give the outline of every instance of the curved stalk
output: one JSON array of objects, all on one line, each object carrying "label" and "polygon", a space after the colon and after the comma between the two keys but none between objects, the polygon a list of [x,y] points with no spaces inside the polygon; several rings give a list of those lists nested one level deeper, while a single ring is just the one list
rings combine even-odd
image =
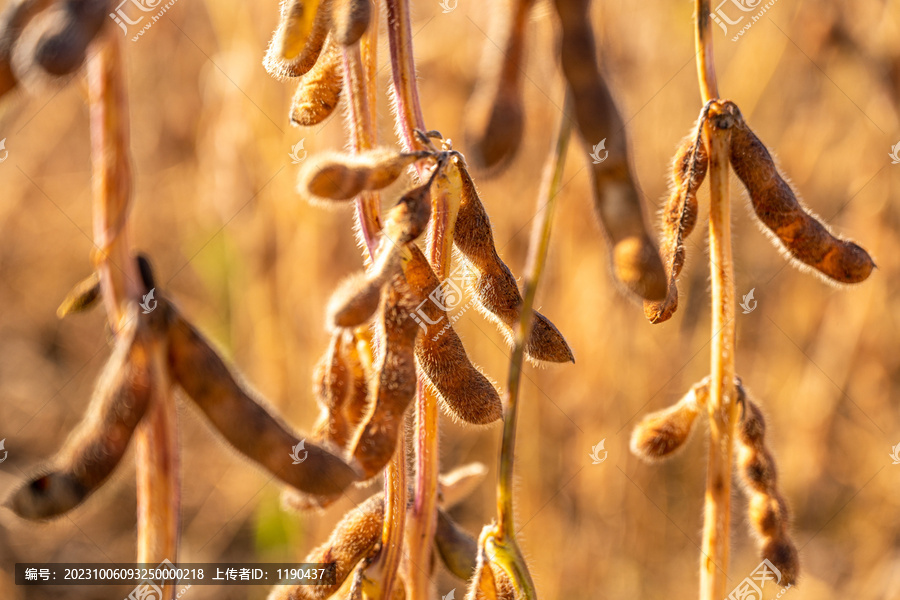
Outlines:
[{"label": "curved stalk", "polygon": [[[96,250],[94,260],[100,277],[102,294],[112,331],[118,331],[126,302],[142,300],[142,283],[128,240],[127,221],[132,186],[129,153],[128,114],[120,39],[110,28],[96,39],[97,50],[89,58],[87,68],[93,172],[93,225]],[[179,530],[179,488],[175,406],[167,381],[162,347],[158,347],[154,354],[155,388],[153,407],[145,416],[135,433],[137,496],[137,561],[156,564],[165,560],[176,561]],[[165,599],[174,597],[174,584],[168,584],[163,591]]]},{"label": "curved stalk", "polygon": [[495,557],[509,573],[525,598],[536,598],[534,584],[515,538],[513,495],[513,480],[517,418],[524,350],[533,314],[533,305],[537,288],[547,257],[553,217],[565,164],[566,153],[571,135],[571,122],[568,116],[570,104],[567,98],[566,111],[562,118],[555,145],[547,163],[538,203],[538,212],[533,225],[523,288],[523,306],[515,337],[515,343],[510,363],[500,458],[498,489],[498,521],[496,538],[494,545],[497,551]]}]

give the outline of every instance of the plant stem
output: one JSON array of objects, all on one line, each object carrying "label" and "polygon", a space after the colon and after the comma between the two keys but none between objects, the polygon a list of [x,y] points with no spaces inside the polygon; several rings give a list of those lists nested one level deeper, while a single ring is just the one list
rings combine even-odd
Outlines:
[{"label": "plant stem", "polygon": [[565,164],[567,150],[571,135],[571,121],[568,115],[571,105],[567,98],[565,113],[562,118],[554,147],[547,162],[540,192],[538,196],[538,211],[533,225],[523,287],[523,302],[510,364],[500,459],[498,490],[498,519],[496,544],[509,550],[499,553],[508,564],[507,570],[516,581],[517,588],[525,598],[536,598],[534,585],[515,538],[513,494],[513,481],[517,417],[525,346],[531,327],[534,298],[547,257],[554,213]]},{"label": "plant stem", "polygon": [[409,0],[386,0],[388,23],[388,31],[393,83],[393,99],[396,104],[398,132],[407,151],[422,149],[422,145],[414,133],[415,129],[424,130],[424,121],[418,95],[415,65],[414,61],[409,10]]},{"label": "plant stem", "polygon": [[[377,137],[375,125],[374,106],[370,101],[369,88],[374,88],[375,81],[369,79],[366,66],[364,66],[359,43],[342,49],[345,79],[344,86],[348,101],[346,117],[349,125],[352,149],[357,153],[363,150],[374,148],[377,142]],[[376,236],[381,229],[379,213],[379,195],[374,192],[362,192],[356,200],[356,213],[360,236],[367,250],[367,259],[371,264],[378,242]],[[370,48],[366,55],[369,61],[375,61],[374,49]],[[372,31],[378,28],[370,27]]]},{"label": "plant stem", "polygon": [[[427,600],[429,591],[429,577],[433,540],[436,524],[438,473],[438,402],[432,391],[427,388],[420,373],[417,385],[414,436],[415,470],[414,499],[407,523],[406,540],[408,553],[406,557],[407,597],[411,600]],[[398,134],[406,151],[422,149],[422,145],[414,130],[425,130],[415,77],[415,71],[408,0],[386,0],[389,45],[392,69],[392,93],[395,104]],[[450,257],[435,253],[435,249],[444,247],[448,214],[444,213],[445,225],[436,224],[441,214],[432,206],[433,219],[430,254],[429,258],[439,280],[444,279]],[[423,167],[416,164],[421,178]]]},{"label": "plant stem", "polygon": [[700,89],[704,104],[711,99],[718,98],[718,90],[713,51],[712,32],[712,24],[710,18],[710,0],[696,0],[694,17],[695,21],[695,49]]},{"label": "plant stem", "polygon": [[[101,289],[112,331],[118,330],[128,302],[140,301],[142,292],[141,280],[128,242],[127,219],[131,194],[131,179],[127,104],[120,41],[115,32],[109,29],[96,40],[97,51],[91,55],[87,65],[94,190],[93,223],[96,252],[94,258],[101,281]],[[166,559],[176,562],[179,521],[178,452],[176,441],[175,408],[165,370],[162,344],[155,344],[153,361],[155,390],[153,405],[136,430],[137,528],[137,561],[157,564]],[[174,585],[166,585],[163,590],[165,599],[174,597]]]},{"label": "plant stem", "polygon": [[[710,394],[707,406],[710,425],[710,434],[701,565],[700,600],[720,600],[725,597],[730,543],[730,510],[734,433],[738,415],[734,383],[735,363],[734,340],[734,279],[731,241],[729,173],[729,131],[715,126],[717,107],[713,104],[703,130],[704,140],[709,156],[710,206],[709,229],[710,267],[712,283],[712,329]],[[697,0],[695,12],[695,39],[700,87],[704,104],[719,97],[714,64],[709,0]]]}]

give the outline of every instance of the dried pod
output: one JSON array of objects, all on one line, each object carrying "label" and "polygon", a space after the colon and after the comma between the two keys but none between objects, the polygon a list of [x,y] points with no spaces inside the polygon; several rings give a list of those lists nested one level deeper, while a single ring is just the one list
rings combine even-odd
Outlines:
[{"label": "dried pod", "polygon": [[709,377],[694,385],[688,393],[673,406],[646,416],[635,428],[632,434],[630,445],[632,452],[641,459],[651,462],[667,458],[683,446],[689,437],[700,408],[705,405],[709,392]]},{"label": "dried pod", "polygon": [[[510,346],[514,344],[514,331],[519,323],[523,301],[514,276],[499,256],[496,250],[489,218],[472,179],[463,165],[459,165],[462,194],[453,234],[455,244],[464,257],[474,276],[466,280],[475,295],[480,311],[500,326]],[[531,328],[525,351],[531,361],[564,362],[574,362],[574,357],[564,337],[552,323],[535,310]]]},{"label": "dried pod", "polygon": [[341,352],[341,334],[335,334],[330,341],[327,351],[315,368],[314,375],[313,393],[322,410],[320,417],[314,429],[312,437],[317,440],[327,441],[341,448],[345,447],[350,436],[350,429],[345,417],[343,409],[350,391],[350,374]]},{"label": "dried pod", "polygon": [[329,37],[320,58],[310,70],[301,76],[295,93],[293,97],[290,112],[290,119],[292,124],[300,126],[313,126],[319,124],[332,114],[339,101],[343,85],[343,71],[342,54],[338,46]]},{"label": "dried pod", "polygon": [[301,171],[298,182],[298,191],[302,194],[324,202],[339,200],[351,200],[363,191],[382,189],[397,180],[407,167],[428,154],[419,152],[409,153],[401,153],[394,150],[381,148],[350,155],[324,152],[312,157],[306,161]]},{"label": "dried pod", "polygon": [[327,321],[334,328],[356,327],[369,321],[378,306],[382,288],[388,280],[400,271],[402,258],[406,253],[404,246],[423,233],[430,217],[430,205],[427,192],[430,182],[408,191],[386,214],[381,239],[375,253],[375,261],[370,270],[352,275],[341,283],[329,302]]},{"label": "dried pod", "polygon": [[282,0],[281,9],[281,19],[270,43],[264,61],[264,66],[269,74],[278,79],[283,79],[300,76],[310,71],[316,63],[323,48],[332,22],[332,0]]},{"label": "dried pod", "polygon": [[364,328],[355,332],[343,332],[341,351],[350,371],[351,386],[349,396],[344,408],[345,416],[352,431],[356,429],[362,421],[368,411],[368,402],[370,374],[373,370],[369,328]]},{"label": "dried pod", "polygon": [[122,458],[134,431],[150,403],[154,383],[151,364],[154,340],[145,320],[139,317],[136,308],[132,305],[116,338],[115,348],[98,381],[86,418],[68,440],[47,472],[33,479],[14,493],[7,502],[10,508],[21,517],[34,520],[50,518],[65,513],[78,505],[103,484]]},{"label": "dried pod", "polygon": [[408,245],[412,257],[402,265],[409,287],[418,298],[419,304],[410,316],[423,330],[416,343],[416,357],[424,375],[437,392],[445,409],[451,416],[471,424],[486,424],[501,419],[502,407],[497,391],[487,378],[471,363],[461,341],[447,318],[446,312],[433,298],[434,294],[441,291],[441,285],[421,251],[414,245]]},{"label": "dried pod", "polygon": [[851,241],[839,238],[831,234],[826,226],[802,206],[790,186],[779,173],[771,156],[765,146],[746,124],[737,106],[730,102],[724,102],[724,109],[734,115],[734,124],[732,133],[730,161],[737,175],[747,189],[756,216],[772,232],[788,255],[809,266],[835,281],[843,283],[857,283],[866,279],[876,265],[865,250]]},{"label": "dried pod", "polygon": [[601,74],[595,57],[596,47],[588,9],[590,0],[554,0],[561,23],[561,64],[573,99],[576,122],[587,155],[593,158],[590,165],[595,205],[605,235],[612,248],[612,263],[615,276],[630,291],[646,300],[661,300],[666,296],[667,279],[658,251],[647,226],[635,181],[628,164],[628,152],[624,124]]},{"label": "dried pod", "polygon": [[87,310],[95,305],[100,296],[100,281],[99,274],[95,271],[89,276],[75,285],[57,309],[57,316],[61,319],[70,314]]},{"label": "dried pod", "polygon": [[685,252],[683,241],[693,230],[696,224],[699,210],[696,194],[705,177],[708,166],[708,157],[701,136],[702,120],[693,134],[684,140],[676,153],[673,163],[673,172],[670,196],[663,210],[661,251],[668,278],[667,295],[662,301],[644,300],[644,311],[647,318],[653,323],[660,323],[669,319],[675,312],[678,302],[677,279],[681,272],[685,259]]},{"label": "dried pod", "polygon": [[478,546],[475,538],[466,532],[447,515],[445,511],[438,509],[434,542],[438,554],[449,571],[458,578],[465,580],[470,578],[477,567]]},{"label": "dried pod", "polygon": [[478,556],[474,575],[471,580],[469,589],[466,596],[466,600],[519,600],[520,597],[508,573],[500,566],[490,559],[494,556],[489,547],[490,541],[495,532],[495,525],[491,524],[485,526],[480,535],[478,545]]},{"label": "dried pod", "polygon": [[765,443],[765,421],[759,406],[749,398],[741,383],[737,382],[739,398],[743,401],[744,412],[737,438],[737,454],[738,472],[749,496],[748,515],[751,526],[759,539],[761,558],[769,560],[781,573],[781,585],[794,585],[799,573],[799,556],[789,532],[789,509],[778,488],[777,475],[774,458]]},{"label": "dried pod", "polygon": [[14,0],[5,6],[0,17],[0,97],[17,86],[17,80],[14,74],[11,62],[14,48],[24,27],[38,14],[52,4],[54,0]]},{"label": "dried pod", "polygon": [[[503,23],[505,40],[501,49],[497,49],[492,39],[486,43],[485,57],[493,57],[499,52],[495,60],[485,60],[472,102],[474,114],[486,116],[467,136],[471,140],[472,150],[469,154],[472,160],[479,168],[492,169],[501,169],[513,159],[520,145],[523,134],[525,114],[522,92],[522,75],[524,71],[527,17],[534,0],[515,0],[510,21]],[[494,14],[499,17],[506,15],[498,9]]]},{"label": "dried pod", "polygon": [[447,473],[439,475],[439,504],[445,508],[450,508],[456,505],[466,498],[480,485],[487,475],[487,468],[482,463],[476,462],[455,469]]},{"label": "dried pod", "polygon": [[[237,382],[233,373],[201,334],[172,307],[165,306],[171,313],[168,333],[170,370],[173,378],[204,413],[211,423],[232,446],[284,482],[306,493],[323,496],[333,496],[340,493],[359,478],[357,472],[340,458],[321,447],[298,437],[270,410],[257,400]],[[292,456],[299,456],[301,452],[305,453],[299,463]]]},{"label": "dried pod", "polygon": [[382,294],[378,328],[378,338],[381,342],[380,359],[376,368],[378,374],[374,390],[374,402],[370,405],[362,427],[358,431],[351,445],[353,456],[362,467],[367,477],[373,477],[383,470],[394,454],[399,433],[404,424],[404,414],[415,396],[417,382],[415,364],[415,340],[420,330],[417,324],[408,317],[417,304],[399,273],[385,288]]},{"label": "dried pod", "polygon": [[338,591],[360,561],[372,554],[377,545],[381,541],[384,513],[383,494],[377,494],[359,506],[350,510],[339,522],[326,542],[309,553],[303,562],[314,563],[334,563],[335,575],[334,583],[330,585],[277,585],[268,596],[268,600],[326,600]]},{"label": "dried pod", "polygon": [[335,38],[336,42],[344,46],[349,46],[356,43],[362,37],[369,25],[371,18],[371,0],[334,0],[333,11],[333,25],[332,34]]},{"label": "dried pod", "polygon": [[68,0],[51,6],[39,14],[23,28],[21,39],[16,44],[12,53],[12,67],[17,79],[21,80],[40,76],[41,71],[55,78],[72,73],[82,65],[85,59],[87,48],[107,19],[108,3],[104,0]]}]

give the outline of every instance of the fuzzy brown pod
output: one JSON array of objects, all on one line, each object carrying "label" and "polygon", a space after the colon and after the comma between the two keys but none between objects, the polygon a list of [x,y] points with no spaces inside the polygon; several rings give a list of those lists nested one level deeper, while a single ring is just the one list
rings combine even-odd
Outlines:
[{"label": "fuzzy brown pod", "polygon": [[343,332],[341,351],[350,372],[350,392],[344,407],[344,413],[351,430],[355,430],[360,424],[368,411],[369,383],[373,369],[373,361],[371,345],[371,331],[366,327],[352,332],[348,331]]},{"label": "fuzzy brown pod", "polygon": [[[499,50],[492,40],[486,43],[485,58],[475,91],[470,112],[484,117],[475,121],[477,125],[466,133],[472,149],[468,154],[473,163],[480,168],[497,171],[508,165],[515,156],[521,143],[524,130],[525,112],[522,89],[522,76],[524,72],[527,18],[534,0],[515,0],[510,20],[502,25],[504,40]],[[495,7],[495,16],[504,18],[500,8]]]},{"label": "fuzzy brown pod", "polygon": [[107,21],[108,3],[104,0],[69,0],[53,4],[30,20],[23,29],[20,38],[12,49],[11,61],[14,77],[20,81],[39,79],[44,76],[59,77],[73,73],[84,63],[88,46]]},{"label": "fuzzy brown pod", "polygon": [[453,328],[444,309],[432,299],[432,295],[441,289],[441,285],[421,251],[412,243],[409,247],[411,257],[403,263],[403,270],[408,284],[413,294],[417,296],[419,303],[410,318],[418,322],[423,330],[416,343],[416,357],[423,374],[436,391],[445,410],[456,419],[472,424],[487,424],[502,418],[502,405],[497,391],[491,383],[471,362],[460,339]]},{"label": "fuzzy brown pod", "polygon": [[466,595],[465,600],[519,600],[520,596],[516,592],[513,582],[505,570],[491,561],[487,543],[488,538],[494,535],[496,527],[492,524],[484,527],[478,541],[478,552],[475,570]]},{"label": "fuzzy brown pod", "polygon": [[161,343],[149,326],[147,319],[139,315],[135,306],[131,304],[115,341],[114,350],[98,380],[86,417],[67,441],[49,468],[13,493],[6,503],[20,517],[33,520],[47,519],[63,514],[79,505],[103,484],[118,464],[125,453],[135,429],[149,406],[155,385],[151,364],[154,344]]},{"label": "fuzzy brown pod", "polygon": [[349,46],[358,42],[367,29],[372,18],[371,0],[333,0],[333,24],[332,33],[337,43],[343,46]]},{"label": "fuzzy brown pod", "polygon": [[[481,312],[499,325],[511,347],[514,342],[514,332],[519,323],[523,301],[514,276],[497,252],[489,218],[472,179],[464,165],[458,165],[462,182],[460,204],[453,233],[455,245],[464,257],[474,276],[467,279],[467,283],[474,294]],[[547,361],[557,363],[574,362],[574,356],[564,337],[548,319],[535,310],[530,333],[525,349],[526,355],[533,362]]]},{"label": "fuzzy brown pod", "polygon": [[646,317],[654,324],[663,322],[671,318],[677,308],[678,300],[677,280],[683,267],[685,259],[684,241],[692,232],[697,222],[699,210],[697,198],[697,192],[707,174],[708,158],[701,136],[702,120],[692,135],[684,139],[674,156],[671,189],[670,195],[662,214],[662,229],[661,252],[668,279],[666,297],[660,301],[645,300],[643,304]]},{"label": "fuzzy brown pod", "polygon": [[52,4],[54,0],[14,0],[5,6],[0,16],[0,97],[15,88],[18,82],[12,67],[12,58],[13,50],[18,41],[24,27],[38,14]]},{"label": "fuzzy brown pod", "polygon": [[450,518],[444,510],[438,509],[437,522],[435,533],[435,547],[442,561],[450,572],[457,577],[464,580],[468,580],[477,568],[478,544],[474,537],[469,534]]},{"label": "fuzzy brown pod", "polygon": [[428,155],[422,152],[404,153],[385,148],[380,148],[353,154],[344,154],[332,152],[323,152],[311,157],[305,163],[298,178],[298,191],[303,195],[327,204],[331,201],[342,201],[351,200],[364,191],[379,190],[396,181],[411,164]]},{"label": "fuzzy brown pod", "polygon": [[765,442],[765,420],[759,406],[750,399],[742,385],[738,382],[738,393],[744,407],[744,413],[737,437],[737,454],[738,472],[749,497],[748,506],[749,521],[759,540],[761,557],[770,561],[782,574],[781,585],[795,585],[799,572],[799,554],[790,536],[789,525],[790,514],[786,502],[779,491],[775,461]]},{"label": "fuzzy brown pod", "polygon": [[789,256],[810,267],[832,280],[842,283],[858,283],[868,278],[875,266],[874,262],[866,251],[854,242],[834,236],[822,222],[804,208],[789,185],[780,174],[768,150],[749,127],[734,103],[726,101],[721,108],[734,116],[731,138],[730,161],[738,177],[747,189],[756,216],[771,232]]},{"label": "fuzzy brown pod", "polygon": [[[270,409],[248,392],[205,338],[170,305],[163,305],[161,298],[159,309],[168,310],[169,367],[174,380],[199,407],[210,422],[233,447],[285,483],[305,493],[320,496],[335,496],[360,478],[356,469],[324,448],[299,437]],[[304,457],[298,465],[292,455]]]},{"label": "fuzzy brown pod", "polygon": [[324,600],[334,595],[353,572],[358,563],[372,554],[381,540],[384,514],[383,494],[376,494],[359,506],[351,509],[339,522],[326,542],[313,550],[306,556],[305,563],[334,563],[335,575],[335,583],[331,585],[277,585],[268,596],[268,600]]},{"label": "fuzzy brown pod", "polygon": [[595,208],[612,251],[612,264],[614,275],[629,291],[646,300],[663,300],[667,291],[667,277],[655,243],[645,220],[644,211],[628,161],[628,151],[624,124],[600,71],[596,58],[596,46],[589,13],[589,0],[554,0],[562,31],[560,47],[562,69],[572,97],[577,127],[581,137],[586,156],[590,161]]},{"label": "fuzzy brown pod", "polygon": [[407,253],[405,246],[421,235],[428,223],[430,216],[429,187],[432,180],[414,188],[405,193],[395,205],[385,215],[381,239],[375,251],[375,260],[371,269],[350,276],[341,282],[329,302],[327,313],[327,321],[332,328],[347,328],[360,326],[371,319],[379,305],[382,289],[387,281],[401,270],[401,261]]},{"label": "fuzzy brown pod", "polygon": [[350,426],[345,417],[344,408],[351,389],[350,370],[341,351],[341,333],[333,335],[326,352],[315,368],[313,378],[313,394],[322,411],[312,433],[314,439],[331,443],[341,448],[346,446],[351,434]]},{"label": "fuzzy brown pod", "polygon": [[319,59],[311,69],[301,76],[291,103],[290,120],[292,124],[305,127],[317,125],[331,115],[338,104],[343,86],[343,63],[340,49],[330,36]]},{"label": "fuzzy brown pod", "polygon": [[696,418],[707,401],[709,393],[709,376],[693,386],[690,391],[673,406],[646,416],[634,429],[631,437],[630,446],[632,453],[648,462],[654,462],[667,458],[684,446],[692,431]]},{"label": "fuzzy brown pod", "polygon": [[61,319],[72,313],[82,312],[87,310],[94,306],[100,297],[100,281],[99,274],[95,271],[89,276],[75,285],[57,309],[57,317]]},{"label": "fuzzy brown pod", "polygon": [[421,328],[408,316],[418,303],[407,287],[401,274],[397,274],[383,290],[377,334],[380,345],[380,357],[376,367],[377,375],[373,395],[375,400],[370,405],[362,426],[358,429],[351,445],[353,458],[360,464],[367,478],[379,474],[391,459],[396,449],[398,435],[404,425],[404,416],[416,393],[415,340]]},{"label": "fuzzy brown pod", "polygon": [[332,22],[332,0],[282,0],[279,23],[270,43],[263,64],[269,75],[281,80],[302,75],[311,70],[318,60],[326,41]]}]

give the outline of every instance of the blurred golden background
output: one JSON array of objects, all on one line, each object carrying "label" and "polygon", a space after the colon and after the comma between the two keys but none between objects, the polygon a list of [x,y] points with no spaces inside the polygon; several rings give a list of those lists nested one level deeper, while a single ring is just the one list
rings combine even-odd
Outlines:
[{"label": "blurred golden background", "polygon": [[[733,178],[736,284],[739,297],[754,288],[758,309],[737,316],[737,369],[765,411],[803,565],[800,584],[785,594],[794,599],[900,599],[900,468],[888,456],[900,439],[900,211],[896,202],[900,171],[887,154],[900,140],[900,2],[780,0],[736,42],[714,28],[720,93],[736,102],[814,213],[869,250],[879,267],[867,283],[839,289],[788,265],[750,216],[740,183]],[[160,286],[229,356],[250,382],[302,430],[310,431],[317,412],[310,390],[313,365],[327,346],[323,309],[336,283],[362,265],[349,211],[324,212],[299,198],[289,152],[301,138],[308,153],[345,147],[347,136],[338,112],[321,126],[302,130],[288,126],[288,108],[294,85],[271,80],[260,64],[278,13],[276,2],[180,0],[135,43],[125,37],[135,179],[132,224],[134,244],[152,257]],[[696,595],[706,456],[703,426],[680,455],[659,465],[644,465],[627,450],[631,428],[642,414],[668,406],[708,372],[710,330],[705,229],[699,226],[689,241],[680,308],[672,320],[656,327],[612,284],[605,245],[594,221],[584,154],[572,146],[546,273],[535,305],[561,329],[576,354],[576,365],[526,370],[517,458],[519,534],[542,599],[689,598]],[[89,139],[83,75],[66,85],[17,93],[0,105],[0,134],[9,153],[0,168],[0,431],[9,457],[0,466],[0,496],[4,497],[58,449],[83,415],[97,374],[109,353],[103,310],[58,321],[54,311],[71,286],[90,272],[91,210]],[[671,154],[701,110],[697,87],[690,2],[606,0],[592,6],[601,59],[627,125],[633,163],[651,213],[665,195]],[[224,445],[192,406],[179,402],[183,500],[181,561],[295,561],[325,538],[336,520],[353,504],[346,499],[320,514],[292,515],[279,509],[279,486]],[[134,470],[130,454],[104,489],[67,517],[39,527],[0,510],[0,597],[7,599],[124,598],[129,587],[23,588],[12,582],[15,562],[132,562],[135,550]],[[494,179],[475,177],[492,220],[499,253],[517,275],[522,273],[542,166],[560,116],[564,88],[556,65],[554,12],[544,0],[533,8],[524,90],[528,115],[524,145],[510,168]],[[465,153],[464,124],[482,53],[497,53],[486,3],[464,0],[446,14],[437,0],[413,2],[413,34],[425,120]],[[452,514],[475,535],[492,518],[500,428],[466,429],[444,418],[441,443],[443,469],[478,460],[489,466],[489,480]],[[471,356],[494,381],[505,381],[509,351],[493,326],[471,310],[456,325]],[[736,486],[729,590],[753,570],[760,560],[746,525],[744,497]],[[264,599],[268,588],[195,586],[182,596],[191,599]],[[383,144],[395,144],[385,68],[379,72],[379,133]],[[436,566],[437,594],[463,596],[465,584]],[[594,466],[588,453],[603,439],[608,459]],[[387,65],[386,36],[381,36],[380,62]],[[353,491],[358,501],[380,486]]]}]

